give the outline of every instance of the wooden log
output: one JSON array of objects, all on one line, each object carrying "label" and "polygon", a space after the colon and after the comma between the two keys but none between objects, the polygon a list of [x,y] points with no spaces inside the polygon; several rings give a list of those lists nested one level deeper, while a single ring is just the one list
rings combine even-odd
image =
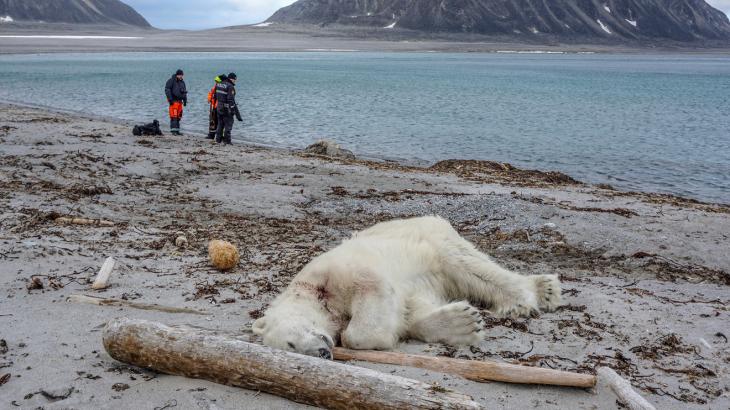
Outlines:
[{"label": "wooden log", "polygon": [[129,307],[142,310],[150,310],[159,311],[167,313],[183,313],[201,315],[208,315],[208,313],[197,310],[185,308],[171,307],[154,304],[141,303],[118,299],[111,299],[81,295],[72,295],[67,298],[67,302],[103,306],[116,306]]},{"label": "wooden log", "polygon": [[335,362],[278,350],[246,342],[239,339],[186,327],[172,327],[149,321],[125,319],[117,319],[108,323],[103,333],[103,343],[110,356],[119,361],[167,374],[203,379],[217,383],[270,393],[301,403],[333,409],[480,409],[483,407],[466,395],[414,380]]},{"label": "wooden log", "polygon": [[613,370],[607,367],[600,367],[597,371],[602,383],[606,383],[617,396],[620,402],[625,405],[631,410],[656,410],[654,406],[651,404],[635,391],[629,382],[621,377]]},{"label": "wooden log", "polygon": [[392,352],[370,351],[358,351],[341,348],[334,348],[334,360],[347,361],[356,360],[376,363],[415,367],[461,376],[469,380],[480,382],[495,381],[510,383],[550,385],[559,386],[590,388],[596,386],[596,377],[592,375],[567,372],[541,368],[515,365],[503,363],[424,356]]},{"label": "wooden log", "polygon": [[93,219],[70,217],[60,217],[55,219],[56,224],[79,225],[95,226],[106,227],[112,227],[116,225],[113,222],[99,219]]},{"label": "wooden log", "polygon": [[108,257],[100,269],[92,286],[92,289],[97,290],[105,289],[108,285],[108,282],[116,262],[113,257]]}]

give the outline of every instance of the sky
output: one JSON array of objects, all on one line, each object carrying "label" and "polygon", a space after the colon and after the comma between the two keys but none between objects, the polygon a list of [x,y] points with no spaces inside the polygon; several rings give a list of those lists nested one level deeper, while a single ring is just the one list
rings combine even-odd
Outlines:
[{"label": "sky", "polygon": [[[201,29],[258,23],[265,20],[281,7],[291,4],[295,0],[121,0],[134,7],[139,12],[155,27],[166,29]],[[730,0],[706,0],[713,6],[730,14]]]}]

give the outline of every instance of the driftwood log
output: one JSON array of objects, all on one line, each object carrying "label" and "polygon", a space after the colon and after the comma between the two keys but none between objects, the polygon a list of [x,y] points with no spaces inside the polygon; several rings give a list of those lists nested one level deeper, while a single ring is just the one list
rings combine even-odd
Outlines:
[{"label": "driftwood log", "polygon": [[55,219],[56,224],[75,225],[84,225],[106,227],[113,227],[115,226],[114,222],[98,219],[92,219],[72,217],[60,217]]},{"label": "driftwood log", "polygon": [[466,395],[417,381],[358,367],[282,351],[246,342],[237,338],[186,327],[172,327],[149,321],[125,319],[117,319],[109,323],[103,333],[103,343],[111,357],[122,362],[168,374],[203,379],[222,384],[270,393],[297,402],[334,409],[482,409],[480,405]]},{"label": "driftwood log", "polygon": [[339,348],[335,348],[334,353],[335,360],[348,361],[354,360],[378,363],[421,368],[460,376],[470,380],[479,382],[494,381],[511,383],[547,385],[590,388],[596,386],[596,377],[592,375],[573,373],[548,369],[515,365],[495,362],[488,362],[405,354],[392,352],[370,351],[358,351]]},{"label": "driftwood log", "polygon": [[607,367],[600,367],[597,372],[602,382],[609,386],[616,395],[621,403],[631,410],[656,410],[654,406],[635,391],[629,382],[621,377],[613,370]]},{"label": "driftwood log", "polygon": [[167,313],[180,313],[202,315],[209,315],[206,312],[185,308],[172,307],[155,304],[140,303],[119,299],[104,298],[82,295],[72,295],[67,298],[67,302],[73,303],[94,305],[101,306],[115,306],[128,307],[143,310],[148,310],[159,311]]},{"label": "driftwood log", "polygon": [[108,257],[100,269],[92,286],[92,289],[97,290],[104,289],[108,287],[108,283],[110,278],[116,262],[113,257]]}]

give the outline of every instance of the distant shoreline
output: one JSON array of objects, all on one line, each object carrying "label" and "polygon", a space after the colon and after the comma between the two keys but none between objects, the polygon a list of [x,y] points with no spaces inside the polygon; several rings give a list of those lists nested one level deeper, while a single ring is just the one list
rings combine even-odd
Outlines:
[{"label": "distant shoreline", "polygon": [[[88,26],[24,24],[0,24],[0,54],[56,53],[71,52],[301,52],[322,51],[403,52],[493,53],[498,52],[613,53],[647,54],[666,53],[697,54],[730,54],[730,45],[706,43],[691,44],[660,41],[653,43],[624,43],[606,42],[582,43],[577,39],[509,37],[438,33],[426,33],[337,27],[319,28],[308,26],[242,26],[200,31],[142,29],[120,26]],[[44,36],[34,38],[26,36]],[[54,36],[61,38],[43,38]]]}]

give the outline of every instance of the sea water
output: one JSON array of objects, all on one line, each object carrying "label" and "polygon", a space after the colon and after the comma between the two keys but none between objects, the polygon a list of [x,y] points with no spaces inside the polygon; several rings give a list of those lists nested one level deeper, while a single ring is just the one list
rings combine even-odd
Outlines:
[{"label": "sea water", "polygon": [[183,68],[190,95],[183,122],[183,131],[199,133],[207,132],[208,112],[206,97],[216,75],[233,71],[238,74],[238,101],[245,122],[236,124],[233,137],[272,145],[300,148],[322,138],[334,140],[361,155],[427,163],[445,159],[479,159],[508,162],[520,167],[561,171],[586,182],[607,183],[623,189],[671,193],[708,201],[730,203],[730,55],[544,54],[488,54],[311,52],[307,53],[134,53],[11,55],[0,56],[0,99],[143,122],[158,119],[167,124],[164,84],[177,68]]}]

